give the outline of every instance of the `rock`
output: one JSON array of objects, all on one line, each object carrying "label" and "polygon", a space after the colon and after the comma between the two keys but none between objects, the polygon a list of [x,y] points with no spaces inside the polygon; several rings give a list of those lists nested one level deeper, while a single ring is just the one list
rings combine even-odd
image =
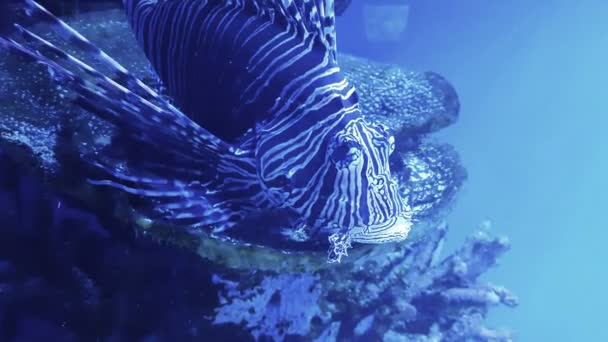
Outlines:
[{"label": "rock", "polygon": [[363,114],[370,120],[384,124],[395,131],[397,150],[409,150],[420,137],[435,132],[456,122],[460,112],[460,104],[458,96],[453,86],[444,77],[432,72],[419,72],[409,71],[399,66],[375,62],[362,58],[344,54],[339,54],[338,58],[342,70],[347,78],[356,86],[360,99],[360,104]]}]

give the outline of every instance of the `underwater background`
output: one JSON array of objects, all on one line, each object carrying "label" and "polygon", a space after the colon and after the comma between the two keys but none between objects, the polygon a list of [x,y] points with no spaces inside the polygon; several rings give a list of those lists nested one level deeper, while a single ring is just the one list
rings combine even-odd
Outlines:
[{"label": "underwater background", "polygon": [[[338,20],[338,51],[374,61],[399,65],[408,70],[431,70],[445,77],[455,87],[461,105],[458,122],[432,136],[454,146],[468,175],[445,218],[450,228],[443,254],[451,254],[474,229],[510,238],[510,251],[481,278],[507,287],[520,298],[517,308],[496,307],[489,311],[485,325],[512,329],[515,341],[608,341],[606,308],[608,304],[608,248],[608,225],[604,216],[608,211],[608,140],[605,130],[608,124],[605,102],[608,97],[608,3],[597,0],[570,1],[554,0],[525,1],[449,0],[353,0],[348,9]],[[17,165],[3,156],[2,166],[4,212],[23,211],[14,230],[4,227],[0,255],[22,261],[16,265],[41,276],[22,282],[21,299],[0,298],[0,320],[0,336],[21,336],[19,341],[39,341],[54,335],[54,340],[78,340],[61,328],[33,318],[50,315],[44,298],[55,298],[57,308],[66,305],[62,297],[39,291],[33,297],[27,288],[47,288],[44,281],[71,293],[83,291],[74,302],[103,303],[103,290],[84,291],[82,284],[130,297],[80,315],[89,318],[95,315],[99,327],[90,327],[91,319],[77,320],[79,312],[75,310],[68,326],[82,336],[83,331],[116,329],[115,340],[121,341],[121,328],[130,331],[126,336],[145,336],[150,325],[156,325],[174,339],[186,320],[209,316],[213,313],[192,308],[218,306],[217,290],[202,286],[211,278],[218,287],[230,281],[214,279],[215,269],[194,255],[141,239],[111,223],[100,223],[80,209],[64,209],[81,206],[45,190],[33,176],[24,177]],[[391,6],[403,21],[377,29],[391,20],[378,19],[372,14],[381,5]],[[215,340],[249,340],[229,327],[213,330]],[[59,14],[73,14],[74,2],[47,1],[52,12]],[[272,278],[282,284],[310,285],[315,279],[287,276]],[[0,259],[0,285],[14,273],[23,273]],[[180,339],[204,340],[204,330]],[[128,275],[143,264],[153,265],[129,279]],[[5,195],[15,189],[14,182],[20,182],[20,196]],[[64,284],[64,279],[77,279],[80,285]],[[159,335],[136,340],[166,340]],[[183,291],[177,295],[166,292],[176,288]],[[51,227],[42,233],[33,226]],[[94,6],[109,6],[104,1],[96,1]],[[358,340],[375,339],[363,333]],[[85,9],[89,2],[81,1],[78,6]],[[0,286],[0,294],[12,291]],[[130,315],[130,320],[117,316]]]},{"label": "underwater background", "polygon": [[[453,83],[461,99],[462,111],[458,122],[441,133],[459,152],[469,176],[447,220],[455,227],[471,227],[485,219],[491,222],[492,230],[509,235],[513,248],[491,274],[492,280],[509,286],[520,298],[522,304],[515,310],[498,308],[490,313],[490,321],[513,327],[521,341],[607,341],[608,269],[604,264],[608,259],[608,223],[605,216],[608,211],[608,145],[606,100],[608,96],[608,2],[592,0],[572,1],[549,0],[529,1],[493,1],[475,0],[433,1],[411,1],[408,28],[398,43],[377,49],[366,47],[347,30],[358,25],[353,11],[344,15],[350,22],[341,24],[340,45],[342,49],[419,69],[437,71]],[[465,231],[454,231],[449,241],[453,245]]]}]

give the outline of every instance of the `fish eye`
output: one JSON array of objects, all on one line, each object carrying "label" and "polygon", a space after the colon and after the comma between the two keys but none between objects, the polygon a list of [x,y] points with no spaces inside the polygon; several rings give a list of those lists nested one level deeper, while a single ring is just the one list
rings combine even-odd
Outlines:
[{"label": "fish eye", "polygon": [[386,125],[381,123],[377,123],[376,125],[375,123],[375,127],[378,131],[387,136],[392,134],[391,131],[390,127],[389,127]]},{"label": "fish eye", "polygon": [[394,152],[395,148],[395,138],[392,129],[384,124],[379,123],[375,125],[376,130],[380,133],[381,138],[379,138],[379,143],[376,145],[383,146],[387,146],[389,156]]},{"label": "fish eye", "polygon": [[388,139],[389,147],[389,155],[391,155],[395,150],[395,139],[394,135],[390,135]]},{"label": "fish eye", "polygon": [[362,153],[363,153],[361,144],[357,141],[355,137],[351,135],[340,135],[333,138],[328,147],[329,156],[333,163],[339,168],[345,168],[357,164],[362,158]]}]

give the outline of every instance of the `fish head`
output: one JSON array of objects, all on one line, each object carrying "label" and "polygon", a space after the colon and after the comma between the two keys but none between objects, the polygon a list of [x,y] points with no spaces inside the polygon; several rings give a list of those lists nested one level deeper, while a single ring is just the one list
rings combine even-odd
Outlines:
[{"label": "fish head", "polygon": [[391,174],[389,159],[395,148],[395,139],[390,129],[383,125],[369,123],[358,113],[352,113],[341,118],[339,123],[332,123],[331,128],[316,129],[314,134],[300,133],[299,137],[279,147],[274,143],[260,159],[263,163],[262,181],[276,205],[291,210],[301,219],[299,228],[293,230],[309,232],[310,238],[335,238],[338,234],[345,244],[352,242],[367,243],[383,243],[406,239],[411,226],[411,212],[404,198],[399,194],[397,181]]},{"label": "fish head", "polygon": [[315,225],[331,234],[347,235],[350,241],[365,243],[382,243],[402,240],[406,238],[411,226],[409,209],[405,200],[399,193],[397,180],[391,175],[389,159],[395,150],[395,138],[390,129],[382,124],[372,124],[360,118],[351,121],[341,130],[328,139],[326,150],[326,173],[322,182],[333,186],[323,188],[324,192],[321,196],[324,204]]}]

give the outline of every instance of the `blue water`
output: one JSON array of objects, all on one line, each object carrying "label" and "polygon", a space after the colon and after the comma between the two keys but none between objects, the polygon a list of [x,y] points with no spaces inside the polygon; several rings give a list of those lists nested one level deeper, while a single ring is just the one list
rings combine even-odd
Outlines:
[{"label": "blue water", "polygon": [[340,28],[340,49],[418,69],[438,71],[455,84],[462,104],[461,120],[443,133],[441,138],[455,145],[469,172],[469,178],[448,221],[452,226],[451,244],[452,249],[483,220],[491,220],[494,233],[509,235],[513,247],[496,270],[484,277],[490,281],[506,285],[521,297],[521,306],[515,310],[500,308],[490,315],[490,325],[513,327],[520,341],[608,341],[606,309],[608,305],[608,247],[607,201],[608,185],[608,111],[605,106],[608,95],[608,2],[591,0],[575,1],[498,1],[479,0],[435,1],[412,1],[408,28],[400,42],[376,47],[372,50],[361,45],[356,28],[362,14],[360,3],[348,13]]}]

